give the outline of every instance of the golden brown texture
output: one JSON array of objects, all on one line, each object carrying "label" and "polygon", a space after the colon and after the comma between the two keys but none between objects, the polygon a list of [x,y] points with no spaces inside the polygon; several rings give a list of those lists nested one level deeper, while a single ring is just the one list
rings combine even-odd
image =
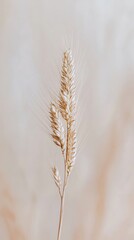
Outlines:
[{"label": "golden brown texture", "polygon": [[[75,109],[76,105],[75,101],[75,97],[74,74],[74,68],[72,56],[70,49],[64,53],[63,60],[61,78],[61,85],[59,97],[58,102],[58,106],[54,103],[51,104],[50,111],[50,117],[52,133],[53,140],[55,144],[61,148],[63,154],[64,160],[64,180],[62,184],[62,189],[61,186],[61,182],[60,178],[59,173],[56,167],[52,168],[54,180],[57,187],[58,187],[61,200],[60,210],[59,223],[58,229],[57,240],[60,240],[61,234],[62,222],[63,218],[64,200],[65,190],[67,183],[68,178],[71,172],[73,166],[75,162],[76,154],[76,141],[75,118]],[[65,132],[61,119],[61,115],[66,124],[66,130]],[[65,137],[65,133],[66,131],[66,136]]]}]

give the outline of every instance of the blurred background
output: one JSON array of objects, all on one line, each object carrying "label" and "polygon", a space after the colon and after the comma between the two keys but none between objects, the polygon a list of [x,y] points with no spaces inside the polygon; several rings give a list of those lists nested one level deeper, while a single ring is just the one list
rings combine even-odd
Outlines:
[{"label": "blurred background", "polygon": [[55,163],[62,173],[63,162],[60,151],[53,143],[49,135],[49,102],[56,97],[59,91],[60,75],[63,53],[66,49],[71,48],[73,53],[76,73],[78,149],[76,164],[70,178],[66,195],[63,230],[61,239],[68,240],[134,240],[134,234],[134,96],[134,0],[67,0],[50,1],[44,0],[0,0],[0,140],[0,240],[56,240],[60,201],[57,189],[52,179],[51,167]]}]

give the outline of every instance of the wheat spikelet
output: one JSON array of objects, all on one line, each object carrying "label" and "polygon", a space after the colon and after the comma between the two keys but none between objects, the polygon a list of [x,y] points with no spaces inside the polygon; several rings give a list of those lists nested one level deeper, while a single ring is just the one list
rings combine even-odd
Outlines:
[{"label": "wheat spikelet", "polygon": [[73,117],[75,113],[75,94],[74,77],[74,67],[73,63],[72,54],[70,50],[69,50],[64,53],[62,69],[61,78],[61,86],[59,100],[59,105],[60,111],[62,115],[63,118],[67,121],[73,121]]},{"label": "wheat spikelet", "polygon": [[61,194],[61,180],[58,169],[54,166],[55,167],[52,167],[53,176],[55,183],[59,190],[60,196]]},{"label": "wheat spikelet", "polygon": [[72,54],[70,50],[69,50],[64,53],[63,60],[62,70],[61,77],[61,85],[59,99],[59,108],[63,118],[66,120],[67,124],[67,139],[66,158],[66,166],[67,176],[69,175],[75,162],[76,152],[76,140],[75,121],[75,110],[76,106],[75,99],[75,94],[74,75],[75,77],[74,70],[74,66],[72,56]]},{"label": "wheat spikelet", "polygon": [[[69,50],[64,53],[63,60],[61,76],[61,83],[59,97],[58,101],[58,105],[52,103],[50,109],[50,118],[52,133],[52,137],[55,144],[61,148],[63,154],[64,160],[64,180],[61,188],[61,180],[59,174],[58,169],[55,167],[52,168],[54,180],[57,187],[58,187],[61,200],[60,211],[59,224],[58,229],[57,240],[60,240],[61,233],[62,219],[63,214],[64,202],[65,189],[67,185],[68,179],[68,178],[75,163],[76,153],[76,139],[75,120],[76,106],[75,99],[74,70],[74,66],[71,51]],[[64,130],[60,116],[60,113],[66,124],[66,131],[64,131]]]},{"label": "wheat spikelet", "polygon": [[50,109],[50,117],[51,125],[52,133],[51,135],[53,138],[54,143],[58,146],[61,147],[62,152],[64,155],[65,147],[65,141],[64,130],[60,117],[60,113],[57,107],[54,103],[52,103]]},{"label": "wheat spikelet", "polygon": [[68,144],[68,155],[66,160],[66,164],[67,176],[69,176],[73,167],[75,163],[76,155],[76,133],[75,129],[71,130],[73,129],[69,129]]}]

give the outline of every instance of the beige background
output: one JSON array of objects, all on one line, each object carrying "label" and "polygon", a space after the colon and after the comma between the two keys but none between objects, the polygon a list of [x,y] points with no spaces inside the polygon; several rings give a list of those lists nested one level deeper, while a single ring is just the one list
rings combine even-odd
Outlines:
[{"label": "beige background", "polygon": [[0,0],[0,140],[0,240],[52,240],[56,239],[59,205],[59,197],[51,175],[51,166],[55,163],[62,170],[62,160],[59,149],[53,144],[49,136],[48,107],[50,101],[58,91],[62,56],[63,51],[71,47],[74,57],[76,68],[76,80],[78,103],[77,119],[78,123],[78,152],[76,165],[70,178],[69,185],[66,195],[66,202],[62,240],[134,240],[134,234],[134,96],[134,0],[59,0],[55,1],[49,0]]}]

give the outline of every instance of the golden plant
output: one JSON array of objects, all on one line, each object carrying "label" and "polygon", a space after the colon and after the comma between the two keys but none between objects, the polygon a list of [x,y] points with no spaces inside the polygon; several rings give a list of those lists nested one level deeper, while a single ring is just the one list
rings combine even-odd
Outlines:
[{"label": "golden plant", "polygon": [[[76,153],[76,138],[75,121],[76,107],[75,96],[74,73],[74,67],[71,50],[67,50],[69,51],[64,52],[62,67],[61,76],[61,83],[59,95],[57,103],[51,103],[50,110],[50,116],[51,128],[52,132],[51,135],[53,139],[53,142],[61,149],[62,155],[64,159],[64,179],[62,183],[58,169],[54,166],[52,169],[54,180],[59,192],[60,198],[60,210],[58,230],[57,236],[57,240],[60,240],[61,236],[62,223],[63,219],[64,202],[65,192],[68,181],[69,176],[73,167],[75,163]],[[64,130],[64,126],[63,125],[62,120],[65,121],[66,125],[66,130]]]}]

